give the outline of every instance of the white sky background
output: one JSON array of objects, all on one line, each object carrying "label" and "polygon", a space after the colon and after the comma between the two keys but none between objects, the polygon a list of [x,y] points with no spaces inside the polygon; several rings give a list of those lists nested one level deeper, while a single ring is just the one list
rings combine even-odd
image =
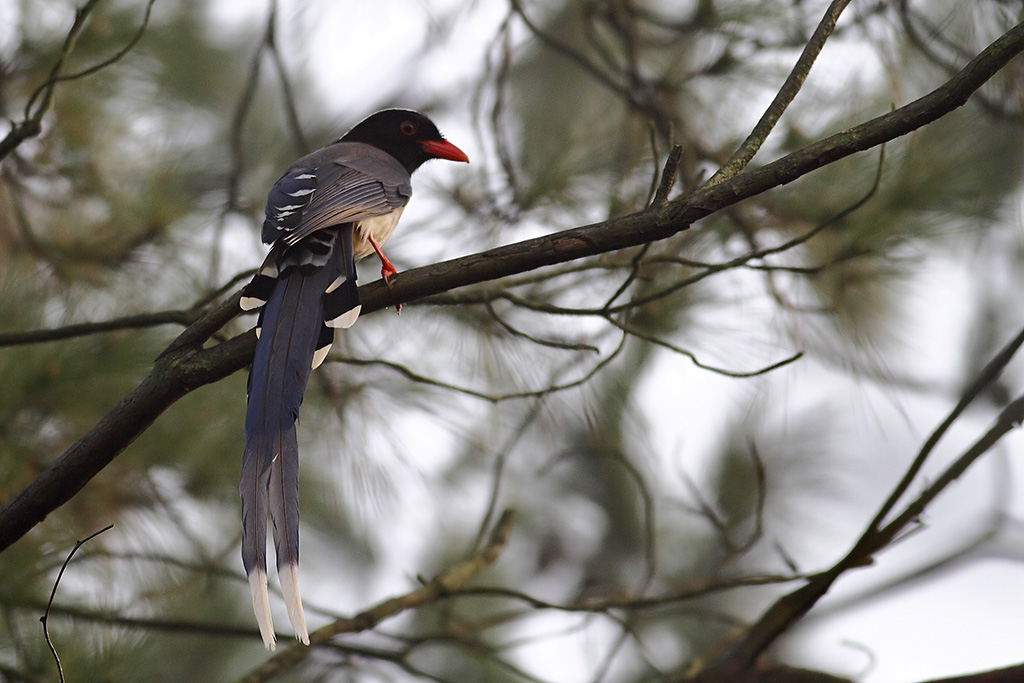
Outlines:
[{"label": "white sky background", "polygon": [[[802,663],[874,683],[899,683],[1017,663],[1023,655],[1024,564],[1000,556],[1020,554],[1021,538],[990,542],[966,560],[902,591],[898,586],[854,607],[844,607],[842,599],[872,591],[876,585],[914,572],[945,551],[960,547],[993,508],[995,492],[1003,485],[1019,514],[1019,464],[1006,454],[1021,450],[1021,436],[1016,434],[1003,441],[1000,453],[975,468],[942,499],[925,521],[928,529],[881,557],[880,564],[842,580],[828,600],[783,644],[787,655]],[[505,12],[505,2],[377,0],[373,2],[281,2],[279,17],[287,67],[315,79],[322,97],[338,110],[339,132],[370,112],[358,103],[377,100],[381,82],[403,81],[407,62],[417,57],[432,22],[467,4],[454,36],[431,55],[431,68],[417,71],[425,76],[411,85],[414,100],[429,100],[431,93],[465,87],[483,64],[485,50]],[[791,403],[775,411],[800,408],[800,382],[828,383],[830,394],[849,396],[850,412],[836,417],[836,426],[850,436],[853,476],[874,482],[879,468],[888,468],[894,481],[927,434],[954,404],[842,377],[831,370],[809,363],[768,381],[788,386]],[[643,388],[657,452],[683,459],[693,474],[701,469],[700,454],[709,451],[724,416],[767,395],[779,395],[757,382],[744,383],[700,372],[678,357],[666,354]],[[957,305],[959,288],[970,285],[970,274],[961,263],[938,262],[908,288],[907,339],[926,346],[906,348],[905,361],[929,378],[934,368],[956,357],[963,342],[969,312]],[[548,680],[583,681],[590,673],[584,653],[604,636],[589,630],[583,642],[568,648],[556,638],[528,652],[544,664],[529,667]],[[468,109],[437,123],[479,165],[493,163],[474,134]],[[417,173],[417,196],[402,221],[407,225],[428,214],[430,180],[465,171],[434,164]],[[863,504],[852,508],[837,500],[836,519],[822,523],[837,538],[837,553],[866,521]],[[215,15],[220,22],[262,19],[267,6],[243,0],[218,0]],[[853,59],[827,46],[813,76],[840,73]],[[414,527],[395,530],[398,536],[412,539],[432,536],[426,529],[438,519],[425,514]],[[959,443],[977,436],[992,413],[988,413],[957,434]],[[405,588],[406,576],[374,585],[374,592]],[[755,314],[754,324],[778,323]],[[310,594],[317,582],[310,577],[303,583]],[[905,462],[892,462],[893,452],[906,454]],[[412,487],[428,497],[429,484]],[[750,332],[754,341],[765,339],[762,332]],[[401,248],[401,226],[393,244]],[[316,564],[308,550],[303,563]],[[458,255],[449,244],[445,257]],[[581,79],[581,86],[599,87]],[[761,112],[750,111],[751,122]],[[822,568],[832,558],[821,557]]]}]

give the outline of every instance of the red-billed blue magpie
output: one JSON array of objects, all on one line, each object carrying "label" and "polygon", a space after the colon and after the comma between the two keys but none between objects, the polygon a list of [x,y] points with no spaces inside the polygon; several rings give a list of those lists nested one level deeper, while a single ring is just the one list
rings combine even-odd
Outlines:
[{"label": "red-billed blue magpie", "polygon": [[396,271],[379,248],[392,234],[411,193],[411,174],[427,161],[436,158],[468,162],[466,154],[442,137],[432,120],[412,110],[388,109],[369,116],[334,143],[297,160],[269,191],[262,230],[262,242],[273,245],[265,261],[243,292],[241,307],[246,310],[262,307],[255,331],[258,338],[248,386],[248,400],[240,488],[242,507],[242,560],[249,580],[256,618],[266,647],[273,650],[276,644],[267,591],[266,526],[268,510],[272,519],[279,577],[286,608],[297,638],[307,645],[309,641],[302,607],[298,573],[299,546],[298,451],[295,425],[310,372],[324,360],[333,340],[333,328],[347,328],[355,322],[360,310],[355,261],[376,251],[381,261],[385,283]]}]

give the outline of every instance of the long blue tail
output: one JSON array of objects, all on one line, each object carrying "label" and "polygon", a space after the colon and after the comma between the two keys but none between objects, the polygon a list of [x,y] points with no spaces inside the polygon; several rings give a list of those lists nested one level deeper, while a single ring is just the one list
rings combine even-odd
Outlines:
[{"label": "long blue tail", "polygon": [[272,650],[275,640],[267,590],[266,527],[268,509],[273,522],[278,571],[285,602],[297,638],[308,644],[308,635],[302,608],[298,576],[299,544],[298,453],[295,425],[317,348],[321,347],[324,334],[324,293],[337,276],[339,259],[332,258],[326,267],[291,267],[280,274],[262,312],[260,330],[250,377],[240,489],[243,516],[242,557],[253,595],[254,608],[265,645]]}]

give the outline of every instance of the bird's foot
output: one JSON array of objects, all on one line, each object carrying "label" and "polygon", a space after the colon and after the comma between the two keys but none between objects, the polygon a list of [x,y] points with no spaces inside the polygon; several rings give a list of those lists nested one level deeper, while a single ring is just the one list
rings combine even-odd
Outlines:
[{"label": "bird's foot", "polygon": [[368,241],[382,263],[381,274],[387,287],[391,288],[390,279],[391,277],[397,274],[397,270],[384,254],[377,243],[372,237],[368,236]]},{"label": "bird's foot", "polygon": [[[368,241],[376,253],[382,264],[381,273],[383,279],[386,286],[391,290],[391,277],[397,274],[397,270],[384,254],[374,239],[368,236]],[[401,310],[401,304],[396,304],[396,312],[400,314]]]}]

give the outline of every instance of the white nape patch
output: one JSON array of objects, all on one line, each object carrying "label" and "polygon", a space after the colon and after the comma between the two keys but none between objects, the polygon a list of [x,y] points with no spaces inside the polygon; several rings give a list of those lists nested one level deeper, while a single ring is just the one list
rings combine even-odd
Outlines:
[{"label": "white nape patch", "polygon": [[240,300],[240,306],[241,310],[247,311],[255,309],[265,305],[266,301],[255,297],[243,296]]},{"label": "white nape patch", "polygon": [[361,310],[361,305],[357,305],[357,306],[334,319],[325,321],[325,324],[329,327],[347,329],[354,325],[358,318]]},{"label": "white nape patch", "polygon": [[266,572],[258,568],[248,576],[252,596],[254,612],[265,647],[272,651],[276,649],[276,638],[269,603],[268,584]]},{"label": "white nape patch", "polygon": [[304,616],[299,585],[298,563],[290,563],[278,568],[278,572],[283,596],[289,619],[295,632],[295,638],[304,644],[309,646],[309,636]]},{"label": "white nape patch", "polygon": [[330,350],[331,346],[330,343],[322,348],[315,351],[312,360],[312,369],[315,369],[323,363]]}]

